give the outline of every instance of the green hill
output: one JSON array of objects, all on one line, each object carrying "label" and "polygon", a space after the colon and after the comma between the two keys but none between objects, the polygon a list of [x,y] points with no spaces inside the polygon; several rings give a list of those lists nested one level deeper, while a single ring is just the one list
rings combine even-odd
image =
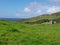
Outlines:
[{"label": "green hill", "polygon": [[60,24],[52,24],[54,25],[48,24],[34,24],[32,25],[28,24],[24,24],[16,22],[4,21],[0,21],[0,45],[60,45]]},{"label": "green hill", "polygon": [[[31,24],[33,25],[30,24],[26,24],[25,22],[29,23],[27,22],[33,23],[31,22],[42,23],[40,22],[48,23],[45,21],[49,20],[47,21],[52,20],[57,20],[55,21],[60,22],[60,12],[56,13],[47,15],[49,14],[47,14],[36,17],[31,18],[23,20],[19,22],[14,22],[10,21],[0,20],[0,45],[60,45],[60,24],[59,23],[55,24],[51,25],[53,24]],[[21,22],[21,23],[20,24],[20,22]]]},{"label": "green hill", "polygon": [[28,23],[31,22],[29,23],[36,22],[47,20],[59,20],[60,22],[59,18],[60,20],[60,12],[56,12],[58,13],[48,14],[46,14],[35,17],[27,19],[20,21],[17,22],[27,23],[26,22]]}]

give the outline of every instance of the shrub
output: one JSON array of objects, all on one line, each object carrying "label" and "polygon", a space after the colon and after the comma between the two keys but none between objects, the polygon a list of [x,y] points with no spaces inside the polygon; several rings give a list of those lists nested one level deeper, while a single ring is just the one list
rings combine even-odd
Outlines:
[{"label": "shrub", "polygon": [[18,29],[14,29],[14,28],[9,31],[11,32],[19,32],[19,30]]}]

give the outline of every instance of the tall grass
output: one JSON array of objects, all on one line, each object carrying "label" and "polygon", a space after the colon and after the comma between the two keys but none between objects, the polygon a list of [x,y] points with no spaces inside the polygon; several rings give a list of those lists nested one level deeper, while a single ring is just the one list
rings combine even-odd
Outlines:
[{"label": "tall grass", "polygon": [[1,21],[0,22],[0,45],[60,45],[60,24],[31,24],[33,25],[27,24],[23,24],[15,22]]}]

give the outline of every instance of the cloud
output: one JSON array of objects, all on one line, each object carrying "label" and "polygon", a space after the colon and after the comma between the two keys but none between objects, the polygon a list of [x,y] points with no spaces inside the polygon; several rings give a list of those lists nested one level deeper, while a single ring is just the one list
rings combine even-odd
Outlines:
[{"label": "cloud", "polygon": [[42,11],[41,10],[37,10],[36,13],[37,14],[41,14]]},{"label": "cloud", "polygon": [[60,0],[45,0],[47,1],[43,0],[48,4],[46,5],[50,5],[53,6],[51,5],[56,6],[60,6]]},{"label": "cloud", "polygon": [[54,5],[56,5],[60,6],[60,0],[47,0],[50,2]]},{"label": "cloud", "polygon": [[60,2],[60,0],[51,0],[49,1],[56,2]]},{"label": "cloud", "polygon": [[54,6],[49,8],[48,8],[47,12],[49,13],[53,13],[58,12],[60,11],[60,7]]},{"label": "cloud", "polygon": [[[17,11],[19,12],[15,15],[19,16],[19,15],[25,18],[26,17],[27,18],[28,17],[32,17],[44,14],[48,14],[53,13],[60,11],[60,6],[53,5],[49,6],[48,5],[44,5],[38,2],[32,2],[27,5],[29,6],[24,7],[24,9],[20,11]],[[53,0],[55,1],[57,0]]]},{"label": "cloud", "polygon": [[16,13],[16,16],[20,16],[20,14],[18,13]]},{"label": "cloud", "polygon": [[31,12],[31,9],[29,8],[24,8],[24,12],[27,13]]},{"label": "cloud", "polygon": [[25,7],[23,11],[26,13],[32,14],[35,15],[41,15],[41,12],[47,9],[48,7],[49,6],[45,6],[37,2],[32,2],[26,7]]}]

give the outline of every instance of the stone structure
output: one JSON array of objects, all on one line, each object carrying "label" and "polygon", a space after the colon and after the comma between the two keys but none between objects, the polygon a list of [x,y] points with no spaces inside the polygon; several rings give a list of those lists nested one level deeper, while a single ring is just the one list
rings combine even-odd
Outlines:
[{"label": "stone structure", "polygon": [[51,20],[50,19],[49,24],[56,24],[56,21],[55,20]]}]

